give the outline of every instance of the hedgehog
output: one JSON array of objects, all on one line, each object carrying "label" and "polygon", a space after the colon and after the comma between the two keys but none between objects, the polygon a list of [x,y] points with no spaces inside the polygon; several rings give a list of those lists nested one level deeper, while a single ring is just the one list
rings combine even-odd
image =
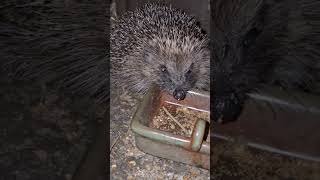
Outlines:
[{"label": "hedgehog", "polygon": [[134,93],[144,94],[153,84],[157,85],[163,90],[171,94],[176,100],[183,100],[186,96],[188,90],[194,89],[209,90],[210,60],[209,42],[207,36],[198,24],[195,18],[186,14],[182,11],[168,6],[163,6],[155,4],[148,4],[140,8],[126,14],[120,19],[116,23],[111,33],[111,85],[122,87]]},{"label": "hedgehog", "polygon": [[212,68],[210,69],[211,73],[211,99],[212,117],[213,121],[224,122],[236,121],[241,114],[245,102],[248,98],[248,94],[253,92],[257,93],[266,86],[275,86],[285,91],[302,91],[319,96],[320,62],[320,2],[316,0],[285,0],[281,1],[263,0],[215,0],[211,5],[211,13],[212,21],[210,34],[212,39],[211,48]]},{"label": "hedgehog", "polygon": [[[209,89],[209,76],[210,52],[208,46],[209,41],[206,33],[202,30],[194,17],[170,6],[157,4],[147,4],[133,11],[127,12],[120,18],[115,20],[112,26],[111,32],[105,31],[106,26],[106,9],[100,5],[99,1],[95,3],[84,2],[75,4],[67,7],[59,1],[53,1],[43,5],[28,3],[18,6],[12,5],[11,13],[21,13],[21,7],[25,8],[23,15],[35,18],[39,14],[48,14],[48,16],[39,16],[38,24],[24,23],[23,26],[28,25],[31,29],[26,28],[22,31],[19,26],[10,24],[9,28],[3,29],[7,34],[0,45],[7,52],[1,56],[16,60],[11,60],[7,69],[14,69],[14,75],[27,79],[39,79],[43,82],[58,82],[59,86],[66,87],[76,93],[80,93],[92,96],[100,102],[109,101],[109,80],[112,88],[123,88],[134,94],[145,94],[153,83],[173,95],[178,100],[184,99],[189,89]],[[108,36],[110,32],[110,41],[108,44]],[[12,53],[12,49],[18,50]],[[17,36],[18,31],[21,35]],[[110,44],[110,52],[108,48]]]}]

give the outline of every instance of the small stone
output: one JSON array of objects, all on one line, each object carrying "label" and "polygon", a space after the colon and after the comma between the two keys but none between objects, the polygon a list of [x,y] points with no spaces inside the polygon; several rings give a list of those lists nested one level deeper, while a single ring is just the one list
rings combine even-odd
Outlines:
[{"label": "small stone", "polygon": [[111,167],[111,171],[115,171],[117,167],[116,163],[115,165],[114,163]]},{"label": "small stone", "polygon": [[133,166],[136,166],[136,162],[134,161],[129,161],[129,164]]},{"label": "small stone", "polygon": [[194,170],[191,171],[191,175],[192,177],[196,177],[200,174]]}]

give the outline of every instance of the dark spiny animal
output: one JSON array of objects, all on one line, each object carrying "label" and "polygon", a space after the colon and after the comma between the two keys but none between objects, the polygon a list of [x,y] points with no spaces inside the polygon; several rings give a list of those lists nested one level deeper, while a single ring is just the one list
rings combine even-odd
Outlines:
[{"label": "dark spiny animal", "polygon": [[312,93],[319,94],[319,90],[315,84],[319,83],[320,73],[320,1],[314,0],[282,0],[278,1],[266,0],[214,0],[211,6],[212,20],[211,32],[212,42],[212,67],[211,71],[213,100],[212,105],[214,121],[222,120],[223,122],[235,120],[240,114],[248,93],[257,92],[266,85],[274,85],[279,86],[286,90],[300,90]]}]

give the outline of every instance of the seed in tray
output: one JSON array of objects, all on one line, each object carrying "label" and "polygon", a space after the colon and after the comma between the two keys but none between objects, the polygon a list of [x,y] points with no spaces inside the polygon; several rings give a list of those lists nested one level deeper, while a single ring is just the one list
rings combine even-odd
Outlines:
[{"label": "seed in tray", "polygon": [[201,112],[193,110],[191,110],[185,107],[179,107],[167,104],[166,103],[165,107],[169,112],[186,130],[186,132],[183,131],[182,128],[177,125],[178,124],[171,119],[165,112],[163,108],[160,108],[158,113],[155,117],[151,123],[150,127],[158,129],[164,131],[169,132],[176,135],[180,135],[190,137],[193,129],[196,122],[199,118],[203,119],[209,122],[209,113]]}]

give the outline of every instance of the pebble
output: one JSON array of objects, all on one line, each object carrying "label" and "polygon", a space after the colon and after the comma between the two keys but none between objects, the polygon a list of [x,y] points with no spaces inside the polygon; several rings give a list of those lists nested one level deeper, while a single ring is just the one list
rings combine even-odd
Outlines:
[{"label": "pebble", "polygon": [[115,165],[114,163],[111,167],[111,171],[115,171],[117,167],[116,163]]},{"label": "pebble", "polygon": [[134,161],[129,161],[129,164],[133,166],[136,166],[136,162]]}]

